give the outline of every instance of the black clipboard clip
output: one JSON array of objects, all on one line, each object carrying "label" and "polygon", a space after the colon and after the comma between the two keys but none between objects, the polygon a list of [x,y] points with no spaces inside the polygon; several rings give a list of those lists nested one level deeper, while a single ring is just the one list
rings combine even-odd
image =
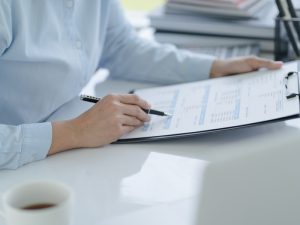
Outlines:
[{"label": "black clipboard clip", "polygon": [[285,82],[286,94],[286,98],[289,99],[296,98],[294,97],[300,96],[300,94],[299,93],[289,92],[288,85],[288,81],[291,76],[296,75],[297,75],[298,78],[298,72],[289,72],[285,77]]}]

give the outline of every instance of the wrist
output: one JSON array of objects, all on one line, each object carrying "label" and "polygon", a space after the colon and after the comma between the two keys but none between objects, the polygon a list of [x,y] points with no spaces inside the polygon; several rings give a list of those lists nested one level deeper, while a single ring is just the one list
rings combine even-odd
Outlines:
[{"label": "wrist", "polygon": [[52,142],[48,155],[56,154],[57,153],[71,149],[77,148],[81,147],[79,137],[80,137],[78,129],[77,130],[75,121],[71,120],[66,120],[68,121],[64,121],[52,122]]},{"label": "wrist", "polygon": [[213,62],[210,74],[211,79],[212,78],[220,77],[224,75],[226,74],[223,72],[225,72],[224,68],[226,63],[225,64],[225,60],[217,59]]}]

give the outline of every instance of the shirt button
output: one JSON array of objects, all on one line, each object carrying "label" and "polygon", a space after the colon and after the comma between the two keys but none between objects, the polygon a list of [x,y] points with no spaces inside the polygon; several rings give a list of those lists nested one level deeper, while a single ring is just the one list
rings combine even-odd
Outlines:
[{"label": "shirt button", "polygon": [[73,0],[67,0],[66,5],[68,8],[72,8],[74,4]]},{"label": "shirt button", "polygon": [[77,49],[81,49],[82,47],[82,42],[80,41],[76,41],[76,47]]}]

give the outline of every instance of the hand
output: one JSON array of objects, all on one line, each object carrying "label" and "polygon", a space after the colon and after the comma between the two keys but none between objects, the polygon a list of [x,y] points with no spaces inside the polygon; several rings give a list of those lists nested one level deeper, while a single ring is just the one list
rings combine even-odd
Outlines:
[{"label": "hand", "polygon": [[[129,95],[110,95],[105,97],[86,112],[73,120],[53,123],[53,139],[51,148],[49,152],[49,155],[66,150],[74,148],[89,147],[96,147],[109,144],[117,140],[125,134],[132,131],[138,127],[142,126],[146,122],[150,121],[150,116],[144,112],[141,108],[149,109],[150,105],[145,101],[141,99],[136,95],[127,94]],[[62,135],[64,139],[60,139]]]},{"label": "hand", "polygon": [[275,69],[279,69],[282,67],[283,63],[279,61],[274,61],[260,58],[252,56],[248,57],[234,58],[231,59],[225,60],[215,60],[215,61],[212,66],[210,77],[213,78],[229,75],[237,74],[254,71],[259,69],[261,68],[265,68],[273,70]]}]

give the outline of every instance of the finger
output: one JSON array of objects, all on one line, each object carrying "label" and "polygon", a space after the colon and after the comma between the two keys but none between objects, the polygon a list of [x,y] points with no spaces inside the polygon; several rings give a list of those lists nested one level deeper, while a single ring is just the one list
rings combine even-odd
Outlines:
[{"label": "finger", "polygon": [[265,68],[273,70],[278,69],[280,69],[282,67],[283,63],[280,61],[276,61],[270,60],[259,58],[251,58],[251,62],[250,60],[251,66],[252,66],[256,69]]},{"label": "finger", "polygon": [[126,95],[120,95],[119,98],[120,102],[126,104],[136,105],[140,107],[145,109],[149,109],[151,108],[150,104],[146,101],[142,99],[138,96],[134,94],[128,94]]},{"label": "finger", "polygon": [[140,126],[144,124],[145,123],[135,117],[130,116],[126,115],[123,115],[122,119],[121,120],[122,124],[128,126],[133,126],[135,127]]},{"label": "finger", "polygon": [[129,116],[134,117],[135,117],[139,120],[143,122],[149,122],[151,118],[150,117],[150,116],[143,111],[140,107],[136,105],[132,105],[124,104],[122,107],[122,113]]}]

